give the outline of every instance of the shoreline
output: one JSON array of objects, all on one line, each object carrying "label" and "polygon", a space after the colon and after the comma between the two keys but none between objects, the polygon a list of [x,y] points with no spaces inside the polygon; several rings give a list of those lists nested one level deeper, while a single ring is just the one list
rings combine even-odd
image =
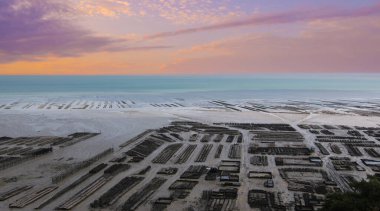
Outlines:
[{"label": "shoreline", "polygon": [[[143,138],[123,148],[118,147],[147,130],[156,130],[167,127],[175,121],[190,121],[209,125],[220,126],[213,123],[230,123],[285,124],[295,128],[305,137],[305,141],[292,143],[282,143],[278,146],[315,148],[314,156],[321,157],[324,163],[330,164],[329,156],[325,156],[314,146],[313,135],[298,127],[302,124],[311,125],[330,125],[335,126],[344,125],[352,128],[358,127],[380,127],[380,116],[369,116],[370,112],[375,112],[379,104],[375,102],[340,102],[320,101],[312,103],[308,102],[288,101],[286,105],[281,102],[263,102],[259,103],[247,102],[241,103],[216,100],[214,101],[202,101],[190,106],[180,107],[154,107],[148,103],[146,107],[140,106],[118,109],[21,109],[0,109],[0,137],[6,136],[14,138],[19,137],[51,136],[66,137],[71,134],[80,132],[99,133],[99,135],[63,148],[55,147],[53,152],[2,171],[0,186],[0,192],[16,187],[21,184],[43,187],[51,183],[51,178],[59,173],[59,169],[84,161],[111,147],[116,152],[103,158],[92,166],[78,171],[58,185],[60,190],[77,179],[99,163],[106,163],[113,164],[110,160],[121,157],[125,152],[140,143]],[[163,167],[174,166],[180,170],[172,177],[168,175],[160,176],[169,179],[137,210],[145,210],[151,208],[151,203],[159,197],[167,197],[167,188],[191,165],[200,165],[189,160],[195,160],[202,147],[198,146],[191,155],[188,162],[180,165],[174,163],[182,149],[165,165],[149,162],[173,142],[169,142],[160,147],[140,163],[130,164],[130,169],[121,174],[116,176],[97,192],[89,197],[79,204],[72,210],[89,210],[88,205],[126,176],[133,176],[144,167],[151,165],[152,169],[142,182],[120,198],[117,202],[117,206],[121,206],[132,194],[138,191],[153,178],[156,173]],[[249,160],[252,155],[247,153],[248,149],[253,143],[249,138],[251,132],[241,129],[245,139],[241,145],[242,151],[240,181],[243,185],[239,189],[239,197],[236,204],[240,210],[248,209],[247,196],[248,190],[253,189],[273,190],[261,186],[261,181],[253,180],[246,177],[249,171],[259,171],[270,170],[274,176],[275,190],[285,192],[283,200],[287,202],[294,200],[292,194],[287,188],[287,184],[275,169],[274,156],[270,154],[269,167],[259,167],[251,165]],[[180,200],[172,203],[170,209],[180,209],[190,206],[195,207],[199,206],[198,202],[203,190],[217,190],[222,187],[218,183],[205,181],[201,179],[189,196],[186,202]],[[55,200],[41,210],[51,210],[68,200],[77,192],[96,181],[101,174],[97,172],[96,177],[92,177],[87,181]],[[219,159],[213,159],[211,154],[205,163],[201,164],[215,167],[219,165],[219,160],[229,159],[228,149],[236,142],[226,143],[226,135],[221,143],[224,147]],[[186,146],[193,144],[200,145],[212,145],[210,154],[216,153],[218,143],[210,142],[206,144],[200,141],[187,143],[186,135],[183,141],[175,141]],[[8,205],[23,195],[20,195],[0,203],[0,210],[9,210]],[[29,210],[37,206],[49,197],[45,197],[37,202],[18,210]],[[373,159],[368,154],[361,157],[350,157],[359,164],[360,158]],[[4,179],[16,178],[17,182],[4,182]],[[331,173],[329,167],[324,165],[322,169]],[[364,174],[360,172],[356,176],[364,179]],[[342,147],[345,156],[349,156],[347,151]],[[369,168],[365,167],[366,172],[372,172]],[[105,210],[114,210],[114,206]],[[33,187],[30,192],[37,190]]]}]

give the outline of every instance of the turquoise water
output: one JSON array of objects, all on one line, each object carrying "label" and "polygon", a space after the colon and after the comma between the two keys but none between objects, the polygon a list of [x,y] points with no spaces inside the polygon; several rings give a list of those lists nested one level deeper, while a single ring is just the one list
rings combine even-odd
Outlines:
[{"label": "turquoise water", "polygon": [[242,93],[242,95],[253,94],[260,94],[264,96],[269,96],[277,97],[292,93],[302,93],[302,96],[319,97],[329,95],[336,97],[340,95],[344,94],[346,98],[359,96],[375,98],[380,98],[380,74],[277,74],[275,75],[250,75],[228,76],[0,76],[0,96],[4,97],[9,96],[45,96],[50,95],[59,96],[78,95],[83,96],[90,95],[104,96],[117,95],[142,95],[146,94],[153,95],[170,95],[183,96],[187,94],[192,95],[198,95],[213,94],[221,95],[225,94],[234,96],[238,98],[237,93]]}]

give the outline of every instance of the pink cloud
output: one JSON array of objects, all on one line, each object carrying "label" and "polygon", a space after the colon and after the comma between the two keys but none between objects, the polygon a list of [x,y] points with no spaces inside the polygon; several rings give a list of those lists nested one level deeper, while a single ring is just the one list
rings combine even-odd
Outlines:
[{"label": "pink cloud", "polygon": [[71,0],[72,2],[81,13],[92,16],[114,17],[118,17],[123,15],[141,17],[148,16],[161,18],[175,24],[198,24],[202,23],[206,24],[217,23],[237,17],[245,13],[239,8],[230,6],[231,0],[183,0],[179,1],[145,0],[85,0]]},{"label": "pink cloud", "polygon": [[365,18],[352,18],[344,20],[330,20],[318,21],[310,23],[305,31],[298,36],[294,37],[275,36],[266,34],[262,35],[252,35],[205,44],[181,51],[175,61],[164,68],[164,71],[172,73],[240,73],[263,72],[359,72],[380,72],[380,35],[380,17],[367,17]]},{"label": "pink cloud", "polygon": [[135,14],[132,10],[129,2],[128,1],[118,0],[81,0],[78,2],[74,1],[72,2],[80,12],[91,16],[100,15],[98,16],[114,17],[125,14],[130,16]]},{"label": "pink cloud", "polygon": [[380,15],[380,3],[372,6],[354,9],[328,8],[309,9],[297,10],[276,13],[268,14],[259,14],[249,18],[221,23],[217,24],[207,25],[206,26],[189,28],[173,31],[163,32],[151,35],[146,36],[147,39],[152,39],[156,38],[169,37],[192,33],[209,31],[218,30],[237,27],[248,26],[263,25],[278,24],[282,24],[298,22],[303,21],[310,21],[318,19],[346,18],[355,17],[362,17],[376,15]]}]

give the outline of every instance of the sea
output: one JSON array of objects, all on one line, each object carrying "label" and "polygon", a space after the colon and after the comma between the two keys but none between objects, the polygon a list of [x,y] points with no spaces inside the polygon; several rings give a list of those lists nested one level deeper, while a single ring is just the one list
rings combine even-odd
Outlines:
[{"label": "sea", "polygon": [[169,98],[176,99],[220,99],[225,100],[232,99],[257,99],[280,100],[307,100],[324,99],[328,100],[351,99],[380,99],[380,74],[303,74],[296,73],[292,74],[263,74],[241,75],[218,75],[194,76],[190,75],[172,76],[163,75],[141,76],[112,75],[80,76],[49,76],[45,75],[27,76],[0,76],[0,99],[16,99],[20,100],[35,99],[79,98],[98,99],[127,98],[144,101],[158,101]]}]

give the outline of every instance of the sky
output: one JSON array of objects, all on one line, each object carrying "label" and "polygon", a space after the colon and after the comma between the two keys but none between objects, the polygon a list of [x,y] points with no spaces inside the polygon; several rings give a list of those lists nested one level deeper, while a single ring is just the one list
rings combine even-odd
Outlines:
[{"label": "sky", "polygon": [[371,0],[201,0],[19,0],[0,0],[0,75],[110,75],[127,74],[131,75],[182,74],[233,74],[276,73],[380,73],[380,1]]}]

